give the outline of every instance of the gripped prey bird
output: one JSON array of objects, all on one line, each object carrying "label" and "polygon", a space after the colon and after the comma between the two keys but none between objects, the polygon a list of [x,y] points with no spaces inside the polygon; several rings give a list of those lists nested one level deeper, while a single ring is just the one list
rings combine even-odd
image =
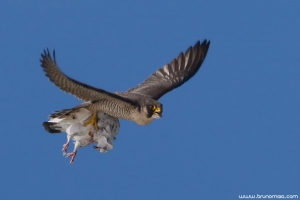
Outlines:
[{"label": "gripped prey bird", "polygon": [[99,130],[97,123],[97,115],[98,111],[102,111],[107,114],[116,118],[120,118],[133,121],[140,125],[145,125],[150,123],[155,119],[162,117],[163,105],[158,100],[166,93],[180,86],[194,76],[201,66],[205,58],[210,45],[210,41],[205,40],[201,43],[199,40],[195,45],[188,48],[185,53],[181,53],[168,64],[159,69],[142,83],[135,87],[125,92],[120,92],[112,93],[80,82],[65,75],[58,67],[55,56],[55,51],[53,51],[53,58],[48,49],[43,52],[41,61],[41,65],[47,77],[57,86],[62,90],[71,94],[84,101],[84,103],[74,108],[63,110],[61,112],[57,112],[51,115],[52,118],[63,118],[81,108],[84,108],[92,112],[92,116],[84,123],[84,127],[90,124]]},{"label": "gripped prey bird", "polygon": [[[116,118],[108,115],[102,111],[98,111],[97,116],[98,120],[97,124],[99,128],[97,131],[94,126],[90,125],[84,126],[83,124],[85,120],[92,116],[92,113],[88,110],[84,108],[80,108],[68,115],[64,118],[50,118],[49,122],[44,122],[45,129],[52,133],[67,132],[67,142],[63,146],[63,155],[66,155],[66,157],[71,157],[70,163],[72,164],[77,154],[78,148],[82,147],[87,146],[96,142],[98,144],[93,148],[102,153],[106,153],[113,148],[113,140],[115,140],[118,133],[120,127],[119,120]],[[69,147],[70,140],[74,140],[74,149],[72,153],[67,153],[68,146]]]}]

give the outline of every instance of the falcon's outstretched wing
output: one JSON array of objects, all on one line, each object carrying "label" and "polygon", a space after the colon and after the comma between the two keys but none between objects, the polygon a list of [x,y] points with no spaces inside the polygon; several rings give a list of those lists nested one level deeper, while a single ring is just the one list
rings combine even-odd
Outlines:
[{"label": "falcon's outstretched wing", "polygon": [[206,56],[210,43],[210,41],[204,40],[201,44],[199,40],[193,47],[188,48],[185,53],[180,53],[178,57],[165,66],[158,70],[147,79],[141,84],[127,91],[128,92],[136,93],[140,94],[145,95],[153,99],[157,100],[165,94],[170,91],[180,86],[185,82],[189,80],[199,69]]},{"label": "falcon's outstretched wing", "polygon": [[101,89],[90,86],[86,84],[82,83],[67,76],[59,69],[56,63],[55,55],[55,51],[53,51],[53,58],[52,58],[48,49],[44,50],[44,54],[41,54],[42,58],[41,60],[41,65],[46,73],[46,76],[57,86],[62,90],[69,93],[86,102],[90,101],[91,102],[102,100],[109,102],[113,101],[117,103],[126,103],[132,106],[136,104],[132,101],[124,98],[120,96],[106,91]]}]

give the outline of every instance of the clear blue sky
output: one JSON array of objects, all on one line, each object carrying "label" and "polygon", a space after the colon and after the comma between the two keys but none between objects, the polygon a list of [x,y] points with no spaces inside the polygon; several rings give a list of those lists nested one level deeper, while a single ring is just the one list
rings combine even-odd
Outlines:
[{"label": "clear blue sky", "polygon": [[[1,115],[0,178],[1,199],[43,200],[64,199],[138,199],[238,199],[238,194],[296,194],[300,195],[300,122],[300,80],[299,52],[300,42],[300,2],[292,1],[198,1],[120,1],[116,4],[109,1],[11,1],[5,0],[0,2],[0,64]],[[156,70],[170,61],[198,40],[211,39],[211,46],[202,68],[189,82],[164,96],[160,101],[164,104],[164,117],[147,126],[139,126],[132,122],[121,120],[121,128],[113,150],[106,154],[100,154],[90,146],[80,149],[74,164],[70,166],[69,159],[62,157],[61,147],[66,140],[66,134],[50,135],[41,125],[53,111],[72,107],[81,103],[78,99],[61,91],[45,77],[39,63],[40,55],[44,48],[55,49],[58,64],[66,74],[85,83],[111,91],[124,91],[140,83]]]}]

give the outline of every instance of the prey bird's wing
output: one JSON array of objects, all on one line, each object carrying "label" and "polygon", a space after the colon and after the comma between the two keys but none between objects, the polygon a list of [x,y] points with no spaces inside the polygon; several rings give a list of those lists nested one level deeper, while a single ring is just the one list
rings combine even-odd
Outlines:
[{"label": "prey bird's wing", "polygon": [[173,60],[168,64],[164,66],[153,74],[141,84],[127,91],[127,92],[136,93],[140,94],[145,95],[153,99],[157,100],[165,94],[170,91],[180,86],[194,76],[201,66],[201,65],[204,60],[208,50],[211,41],[204,40],[201,44],[199,40],[193,47],[188,48],[185,53],[180,53],[178,57]]},{"label": "prey bird's wing", "polygon": [[52,58],[48,49],[43,51],[45,52],[42,54],[41,64],[45,72],[47,77],[57,86],[62,90],[69,93],[86,102],[92,102],[101,100],[109,103],[113,101],[117,103],[128,104],[135,106],[134,102],[128,99],[122,97],[116,94],[108,92],[102,89],[93,87],[89,85],[82,83],[67,76],[60,70],[56,63],[55,54],[53,50],[53,58]]}]

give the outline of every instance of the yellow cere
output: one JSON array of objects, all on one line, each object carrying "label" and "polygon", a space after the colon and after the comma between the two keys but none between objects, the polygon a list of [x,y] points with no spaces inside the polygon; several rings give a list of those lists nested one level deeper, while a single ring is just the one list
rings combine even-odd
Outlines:
[{"label": "yellow cere", "polygon": [[151,105],[150,107],[153,111],[157,113],[161,112],[161,108],[154,105]]},{"label": "yellow cere", "polygon": [[160,112],[161,110],[161,108],[160,107],[156,107],[155,110],[155,112]]}]

